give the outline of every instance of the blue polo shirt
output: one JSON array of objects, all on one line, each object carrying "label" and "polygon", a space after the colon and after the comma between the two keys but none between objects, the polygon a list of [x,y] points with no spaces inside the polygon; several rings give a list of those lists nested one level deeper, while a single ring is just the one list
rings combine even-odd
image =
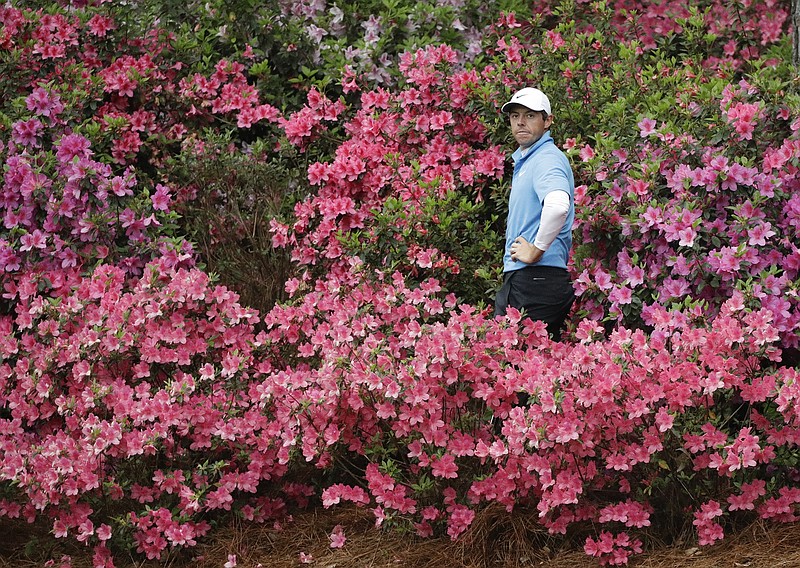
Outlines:
[{"label": "blue polo shirt", "polygon": [[552,244],[535,266],[552,266],[566,269],[572,244],[572,227],[574,220],[574,176],[567,157],[555,144],[549,131],[545,131],[541,138],[525,152],[519,147],[512,155],[515,165],[509,201],[509,212],[507,220],[504,259],[504,273],[521,269],[530,265],[511,259],[510,248],[515,239],[521,235],[532,244],[538,232],[544,198],[550,191],[559,190],[567,192],[570,197],[570,208],[564,226]]}]

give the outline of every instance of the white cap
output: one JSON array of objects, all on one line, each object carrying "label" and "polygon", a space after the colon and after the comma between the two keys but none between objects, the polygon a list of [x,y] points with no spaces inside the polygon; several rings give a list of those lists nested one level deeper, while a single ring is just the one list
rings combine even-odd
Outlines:
[{"label": "white cap", "polygon": [[538,89],[529,87],[525,87],[515,93],[509,101],[502,106],[501,112],[508,112],[508,108],[512,105],[520,105],[534,111],[545,111],[548,116],[552,114],[549,99],[543,92]]}]

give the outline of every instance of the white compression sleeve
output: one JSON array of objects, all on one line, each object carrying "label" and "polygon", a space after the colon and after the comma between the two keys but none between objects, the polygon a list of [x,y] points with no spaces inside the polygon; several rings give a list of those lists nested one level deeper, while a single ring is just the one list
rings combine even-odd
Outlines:
[{"label": "white compression sleeve", "polygon": [[563,227],[569,211],[570,203],[570,197],[568,193],[560,190],[556,190],[547,194],[544,199],[539,230],[534,241],[534,246],[543,251],[547,250]]}]

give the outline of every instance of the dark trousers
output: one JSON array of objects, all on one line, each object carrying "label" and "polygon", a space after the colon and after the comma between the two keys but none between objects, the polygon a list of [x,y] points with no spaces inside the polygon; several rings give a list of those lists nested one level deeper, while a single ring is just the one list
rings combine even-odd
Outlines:
[{"label": "dark trousers", "polygon": [[567,270],[556,267],[536,265],[505,273],[503,285],[498,292],[495,303],[495,316],[505,314],[508,306],[524,311],[527,317],[544,322],[551,337],[556,341],[560,341],[562,327],[575,299],[573,287]]}]

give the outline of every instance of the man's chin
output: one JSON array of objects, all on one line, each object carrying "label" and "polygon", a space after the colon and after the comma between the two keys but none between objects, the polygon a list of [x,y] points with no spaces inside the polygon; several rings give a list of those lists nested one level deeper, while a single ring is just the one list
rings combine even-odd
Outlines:
[{"label": "man's chin", "polygon": [[530,135],[526,135],[522,136],[514,137],[519,146],[523,148],[527,148],[533,145],[536,140]]}]

